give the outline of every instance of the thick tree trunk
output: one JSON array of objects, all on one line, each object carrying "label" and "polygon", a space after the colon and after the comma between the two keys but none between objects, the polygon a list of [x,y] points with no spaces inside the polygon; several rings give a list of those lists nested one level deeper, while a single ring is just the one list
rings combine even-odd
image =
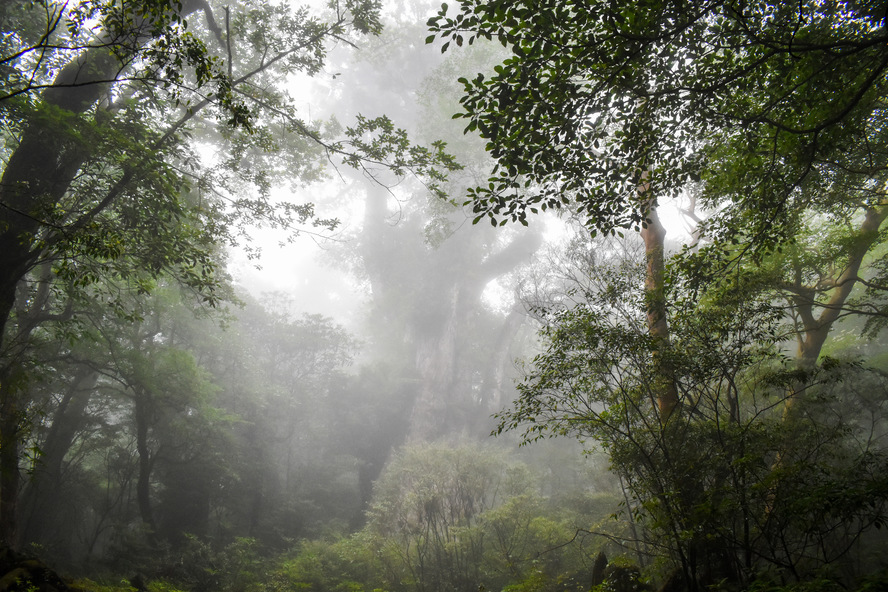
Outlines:
[{"label": "thick tree trunk", "polygon": [[[0,184],[0,252],[4,254],[0,262],[0,340],[14,304],[16,286],[34,265],[42,250],[37,238],[41,230],[47,228],[46,222],[53,208],[64,196],[90,152],[91,147],[73,139],[73,135],[55,128],[60,124],[34,118],[23,130],[19,144],[6,162]],[[43,91],[42,102],[45,107],[58,109],[73,116],[81,115],[107,93],[111,83],[119,73],[121,63],[105,48],[89,49],[62,69],[53,81],[53,86]]]},{"label": "thick tree trunk", "polygon": [[[524,232],[502,248],[483,259],[484,251],[454,237],[442,243],[434,254],[434,267],[417,270],[413,284],[435,285],[434,289],[414,290],[405,280],[403,250],[413,248],[426,248],[418,228],[416,234],[398,233],[387,221],[390,216],[388,205],[390,190],[380,185],[370,185],[367,189],[362,236],[364,267],[386,331],[395,328],[401,335],[391,335],[411,341],[417,387],[407,438],[410,442],[430,441],[451,435],[456,431],[483,427],[477,415],[487,416],[487,409],[472,388],[469,378],[460,371],[460,340],[479,307],[485,286],[529,259],[542,242],[541,234],[531,231]],[[410,292],[421,293],[411,309],[417,311],[407,318],[402,317],[391,303],[402,304],[405,298],[417,297]],[[444,275],[440,269],[445,266],[458,269],[458,273]]]},{"label": "thick tree trunk", "polygon": [[453,411],[450,399],[456,377],[456,345],[459,314],[459,291],[457,286],[452,286],[448,301],[450,310],[442,311],[446,314],[440,327],[422,328],[415,347],[416,355],[416,366],[420,379],[420,388],[411,415],[408,441],[413,443],[433,441],[447,434],[452,426],[449,415]]},{"label": "thick tree trunk", "polygon": [[527,318],[527,314],[521,302],[516,302],[503,322],[491,358],[491,363],[488,368],[482,387],[485,411],[489,414],[501,411],[503,403],[503,397],[508,369],[512,360],[510,354],[512,342]]},{"label": "thick tree trunk", "polygon": [[[37,237],[54,205],[61,200],[88,154],[88,147],[79,145],[46,122],[34,120],[23,130],[19,144],[7,160],[0,183],[0,267],[0,351],[6,342],[7,327],[15,304],[17,285],[33,267],[42,252]],[[46,89],[42,97],[44,105],[58,108],[76,115],[81,114],[107,92],[110,82],[119,73],[118,61],[112,58],[107,48],[89,49],[61,70],[54,81],[55,88]],[[13,546],[16,538],[16,510],[19,485],[19,402],[15,391],[9,383],[9,375],[3,375],[0,384],[3,399],[0,403],[0,541]]]}]

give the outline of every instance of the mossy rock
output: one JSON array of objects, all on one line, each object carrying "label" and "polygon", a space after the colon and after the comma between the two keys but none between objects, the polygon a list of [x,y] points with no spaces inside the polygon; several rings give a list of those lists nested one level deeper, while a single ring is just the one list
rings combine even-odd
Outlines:
[{"label": "mossy rock", "polygon": [[21,555],[8,548],[0,549],[0,592],[71,592],[71,588],[59,575],[39,560]]}]

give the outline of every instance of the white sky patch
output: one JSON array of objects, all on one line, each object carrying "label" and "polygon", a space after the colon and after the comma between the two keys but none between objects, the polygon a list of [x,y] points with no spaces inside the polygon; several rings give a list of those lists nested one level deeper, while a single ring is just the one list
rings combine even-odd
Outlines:
[{"label": "white sky patch", "polygon": [[[689,222],[688,218],[681,213],[681,200],[670,200],[661,205],[658,210],[663,225],[667,232],[666,241],[688,242],[691,237]],[[482,301],[493,310],[503,315],[507,314],[514,303],[515,298],[512,284],[512,273],[507,276],[495,279],[488,283],[482,294]],[[554,215],[545,215],[529,218],[529,224],[544,224],[543,237],[544,243],[548,245],[555,245],[564,244],[570,237],[573,231],[565,221]]]},{"label": "white sky patch", "polygon": [[355,321],[362,298],[360,287],[346,272],[332,267],[322,261],[325,249],[331,247],[329,242],[303,235],[290,242],[286,242],[288,233],[280,230],[264,229],[256,233],[255,242],[262,247],[262,255],[258,261],[250,261],[242,252],[236,251],[231,255],[230,271],[239,285],[252,295],[258,298],[264,293],[283,292],[292,297],[299,309],[307,313],[329,316],[346,325]]}]

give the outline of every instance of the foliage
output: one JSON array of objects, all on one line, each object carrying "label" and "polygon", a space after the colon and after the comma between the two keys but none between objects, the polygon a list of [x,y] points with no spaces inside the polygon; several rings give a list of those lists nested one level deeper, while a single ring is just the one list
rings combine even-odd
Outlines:
[{"label": "foliage", "polygon": [[[577,275],[592,274],[591,289],[575,286],[564,300],[578,303],[542,309],[544,352],[534,359],[513,408],[501,413],[499,431],[524,427],[526,441],[567,434],[602,445],[629,491],[626,512],[649,529],[643,541],[651,553],[669,556],[681,568],[687,589],[725,581],[746,586],[758,571],[774,569],[795,580],[816,581],[822,566],[850,562],[866,532],[884,521],[882,421],[867,412],[855,416],[857,384],[871,384],[875,376],[853,365],[821,357],[827,337],[841,316],[872,315],[880,327],[884,198],[885,15],[881,5],[835,2],[724,4],[569,2],[508,3],[461,0],[453,13],[446,4],[430,22],[429,42],[442,39],[442,51],[481,39],[499,42],[512,53],[491,72],[463,79],[462,118],[485,138],[498,166],[487,182],[469,193],[476,221],[527,223],[528,214],[547,209],[568,210],[594,233],[640,228],[645,238],[645,261],[600,262]],[[682,193],[713,212],[675,263],[672,277],[660,280],[657,205]],[[785,341],[794,336],[799,346],[797,359],[784,356]],[[673,385],[681,405],[661,405]]]},{"label": "foliage", "polygon": [[651,194],[660,201],[681,191],[693,180],[704,179],[708,205],[731,204],[721,215],[720,234],[745,227],[759,245],[792,237],[796,213],[810,204],[797,189],[812,174],[841,169],[850,174],[862,153],[872,165],[857,176],[863,179],[885,168],[880,138],[884,118],[885,62],[883,14],[864,5],[816,1],[797,3],[757,2],[740,6],[720,3],[643,2],[625,6],[604,2],[543,1],[529,4],[462,0],[452,15],[447,5],[429,22],[430,40],[444,39],[442,49],[482,39],[498,41],[512,53],[488,75],[465,78],[461,117],[468,120],[467,130],[480,131],[499,166],[486,184],[469,193],[477,219],[525,221],[528,212],[571,205],[591,227],[602,231],[642,226],[647,205],[636,193],[643,172]]},{"label": "foliage", "polygon": [[[10,132],[4,138],[9,159],[4,168],[4,205],[27,220],[4,213],[5,224],[31,236],[29,247],[62,260],[57,272],[78,282],[95,283],[99,276],[115,269],[142,270],[154,275],[169,270],[213,299],[214,262],[207,252],[220,242],[242,240],[244,222],[291,226],[309,223],[331,229],[337,221],[317,217],[311,204],[279,204],[269,196],[273,182],[319,179],[319,157],[338,156],[355,167],[367,161],[391,167],[399,174],[414,172],[440,183],[444,171],[457,166],[439,143],[431,149],[415,146],[386,118],[363,118],[340,139],[325,139],[319,127],[298,117],[292,98],[272,81],[284,75],[316,75],[323,65],[328,45],[379,31],[378,6],[372,2],[348,2],[329,15],[313,16],[306,10],[268,4],[226,7],[225,31],[220,30],[210,4],[203,4],[204,30],[197,24],[196,1],[179,10],[166,3],[44,3],[23,6],[32,27],[3,40],[10,54],[4,66],[17,75],[8,78],[3,112]],[[59,164],[24,162],[36,151],[59,154]],[[201,157],[200,142],[215,143],[216,158]],[[79,58],[96,70],[88,75],[75,72]],[[105,46],[113,48],[113,58],[102,57]],[[215,54],[221,44],[228,59]],[[199,141],[190,136],[195,128],[201,132]],[[210,33],[215,39],[200,39],[200,33]],[[51,140],[38,135],[49,129]],[[225,125],[213,123],[215,113]]]},{"label": "foliage", "polygon": [[[327,161],[358,168],[372,166],[422,177],[432,191],[457,164],[439,141],[419,147],[386,116],[361,117],[346,130],[306,120],[287,89],[292,79],[321,75],[330,49],[382,31],[378,1],[350,0],[314,10],[272,2],[235,3],[223,7],[207,2],[14,2],[0,10],[3,81],[0,85],[0,116],[3,122],[0,206],[0,412],[3,486],[0,490],[0,539],[34,536],[56,549],[103,555],[113,546],[141,545],[154,536],[176,546],[185,530],[204,535],[229,519],[209,520],[211,509],[235,509],[246,486],[231,486],[249,473],[242,444],[243,424],[288,430],[292,453],[296,406],[317,402],[355,350],[350,337],[323,318],[307,319],[276,341],[302,340],[288,377],[268,377],[275,396],[296,399],[282,383],[289,379],[302,397],[279,419],[267,410],[248,418],[233,409],[230,392],[222,393],[200,346],[202,329],[184,336],[171,311],[175,283],[213,307],[232,300],[222,248],[247,241],[246,228],[255,225],[332,230],[339,222],[316,214],[314,206],[280,198],[280,186],[308,184],[322,179]],[[295,501],[290,454],[282,514],[306,516],[314,499]],[[39,476],[25,490],[26,512],[16,509],[21,461]],[[356,492],[329,512],[359,514],[361,502]],[[278,458],[252,464],[276,478]],[[63,511],[58,501],[63,490],[69,495]],[[227,484],[225,500],[212,499]],[[108,354],[85,350],[105,345]],[[16,533],[18,515],[26,525]],[[243,523],[230,528],[244,535]],[[43,443],[51,450],[40,460]],[[233,512],[244,522],[246,510]]]},{"label": "foliage", "polygon": [[[681,412],[665,421],[655,411],[653,351],[658,351],[645,330],[640,264],[620,260],[592,268],[589,288],[574,297],[580,302],[545,313],[544,352],[535,358],[513,408],[500,414],[499,431],[523,428],[526,442],[553,435],[572,435],[604,448],[631,495],[623,512],[649,530],[643,542],[650,554],[669,556],[683,571],[687,587],[720,581],[745,582],[746,574],[776,569],[806,581],[822,566],[845,562],[862,550],[856,545],[872,526],[881,527],[886,518],[884,427],[857,397],[853,385],[876,377],[857,365],[827,360],[811,374],[802,377],[792,361],[781,356],[781,311],[742,289],[708,293],[705,300],[682,299],[681,282],[673,282],[671,325],[675,333],[667,353],[681,397]],[[788,396],[802,396],[799,416],[784,415],[784,403]],[[793,394],[800,378],[806,386],[803,395]]]},{"label": "foliage", "polygon": [[377,565],[373,547],[363,537],[356,536],[329,543],[325,541],[306,541],[300,544],[293,556],[282,561],[273,578],[275,590],[299,590],[307,592],[360,592],[373,589],[378,581]]},{"label": "foliage", "polygon": [[[104,560],[125,572],[141,569],[153,574],[173,553],[182,552],[196,539],[220,548],[238,537],[252,536],[264,545],[289,546],[294,536],[320,531],[335,520],[346,526],[359,518],[362,502],[359,475],[364,469],[355,459],[387,454],[387,448],[366,449],[366,443],[337,437],[360,426],[377,403],[360,401],[361,385],[342,373],[353,355],[355,340],[341,327],[319,315],[293,319],[258,307],[225,322],[178,288],[162,285],[150,296],[131,292],[124,301],[136,320],[124,320],[98,303],[77,311],[69,320],[44,323],[36,334],[53,346],[30,354],[40,358],[44,375],[31,375],[28,448],[37,451],[31,475],[22,497],[21,539],[41,543],[57,564],[75,567],[90,560]],[[336,406],[352,399],[355,414],[336,415]]]},{"label": "foliage", "polygon": [[590,549],[584,549],[578,544],[573,520],[594,521],[597,517],[583,516],[559,517],[552,506],[539,494],[535,480],[527,467],[508,459],[493,449],[465,446],[453,449],[428,445],[403,449],[379,480],[366,531],[378,552],[378,559],[385,588],[396,590],[443,590],[482,586],[491,590],[534,580],[546,581],[545,589],[561,589],[568,576],[584,571]]},{"label": "foliage", "polygon": [[188,537],[188,542],[182,550],[176,567],[168,571],[166,577],[192,592],[250,592],[263,590],[271,567],[271,563],[255,539],[239,538],[224,547],[216,549],[194,537]]}]

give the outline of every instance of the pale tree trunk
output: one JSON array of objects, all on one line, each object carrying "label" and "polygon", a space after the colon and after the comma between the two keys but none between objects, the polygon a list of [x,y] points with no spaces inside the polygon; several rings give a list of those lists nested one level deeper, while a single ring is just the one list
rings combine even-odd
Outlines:
[{"label": "pale tree trunk", "polygon": [[511,362],[510,354],[512,342],[527,318],[524,307],[520,302],[516,302],[513,306],[502,325],[493,351],[492,360],[483,384],[484,403],[487,413],[494,413],[502,410],[504,392],[506,388],[506,375]]},{"label": "pale tree trunk", "polygon": [[[379,307],[378,314],[392,315],[390,327],[402,331],[402,338],[412,343],[416,385],[416,396],[411,413],[407,439],[411,442],[433,441],[451,435],[458,430],[480,431],[487,413],[488,392],[476,393],[472,379],[461,372],[460,345],[480,305],[485,285],[530,259],[542,242],[540,233],[529,231],[522,233],[498,250],[488,254],[480,247],[475,250],[470,244],[444,241],[437,256],[430,254],[425,268],[416,270],[414,283],[435,282],[436,291],[424,293],[424,299],[407,305],[417,307],[420,312],[404,320],[390,304],[398,299],[396,290],[405,288],[402,251],[406,248],[428,247],[407,233],[397,234],[393,224],[387,223],[390,192],[385,186],[368,185],[362,235],[364,265],[374,298],[389,305]],[[502,362],[497,345],[490,353],[495,362]],[[506,326],[513,324],[517,318],[510,316],[502,320]],[[445,275],[444,267],[459,270],[452,275]],[[507,327],[504,335],[512,336],[515,332]],[[480,387],[492,387],[490,380]],[[461,237],[453,237],[449,241],[459,241]]]},{"label": "pale tree trunk", "polygon": [[645,283],[645,294],[648,331],[654,342],[653,361],[655,382],[653,390],[661,421],[666,422],[680,403],[671,365],[664,353],[668,348],[670,335],[667,317],[667,308],[665,288],[665,238],[666,232],[659,218],[656,206],[651,204],[646,214],[647,223],[642,227],[641,234],[645,247],[646,270]]},{"label": "pale tree trunk", "polygon": [[416,353],[416,366],[420,379],[420,387],[411,414],[408,442],[415,443],[435,440],[445,435],[451,426],[452,398],[457,371],[456,362],[457,327],[460,315],[458,286],[452,286],[449,294],[447,315],[441,327],[425,329],[428,333],[417,335],[415,347]]}]

